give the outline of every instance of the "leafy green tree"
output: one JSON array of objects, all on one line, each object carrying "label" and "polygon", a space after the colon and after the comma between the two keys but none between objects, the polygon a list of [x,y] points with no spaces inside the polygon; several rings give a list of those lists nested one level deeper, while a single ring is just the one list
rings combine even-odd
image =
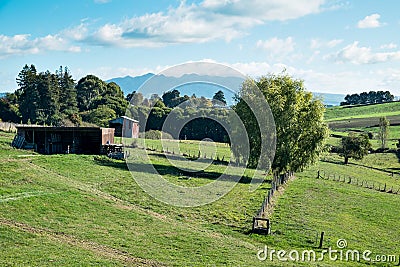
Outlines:
[{"label": "leafy green tree", "polygon": [[139,92],[133,91],[133,92],[127,95],[126,99],[129,103],[133,105],[138,106],[142,104],[144,99],[143,94]]},{"label": "leafy green tree", "polygon": [[108,127],[108,124],[109,120],[113,119],[117,116],[114,110],[106,106],[102,105],[100,105],[95,109],[88,111],[84,112],[82,115],[83,119],[87,122],[95,124],[102,127]]},{"label": "leafy green tree", "polygon": [[199,99],[197,107],[200,108],[208,108],[212,107],[212,101],[209,99],[203,96],[199,97],[201,98],[197,98]]},{"label": "leafy green tree", "polygon": [[147,121],[149,112],[150,112],[150,108],[146,106],[134,106],[130,105],[127,111],[127,115],[132,118],[133,118],[139,121],[139,128],[140,132],[144,132],[146,130],[146,126],[145,122]]},{"label": "leafy green tree", "polygon": [[387,141],[389,134],[389,130],[390,124],[389,120],[385,117],[381,117],[379,121],[379,139],[381,146],[382,149],[386,149],[387,145]]},{"label": "leafy green tree", "polygon": [[[250,145],[250,155],[248,165],[250,167],[256,167],[260,159],[263,166],[271,166],[269,163],[263,162],[267,160],[266,155],[261,155],[261,141],[262,136],[269,136],[262,133],[262,131],[267,132],[272,129],[260,129],[255,116],[247,104],[244,99],[250,100],[258,97],[251,89],[251,84],[255,83],[262,93],[269,105],[275,121],[276,129],[276,150],[275,157],[272,164],[272,170],[279,172],[288,171],[299,171],[317,161],[319,157],[324,150],[324,146],[328,133],[328,129],[323,117],[325,109],[323,104],[320,100],[314,99],[311,93],[305,91],[303,81],[295,79],[285,73],[277,75],[270,74],[262,77],[256,81],[248,81],[244,83],[237,98],[237,104],[233,107],[235,111],[240,117],[246,129]],[[235,157],[240,158],[240,151],[233,150]]]},{"label": "leafy green tree", "polygon": [[171,110],[172,109],[166,108],[153,107],[151,110],[147,120],[146,131],[151,130],[161,130],[167,115],[168,115]]},{"label": "leafy green tree", "polygon": [[221,105],[225,106],[227,102],[226,101],[223,91],[219,90],[220,91],[216,92],[212,99],[213,106],[214,105]]},{"label": "leafy green tree", "polygon": [[160,100],[158,100],[154,103],[154,107],[162,108],[166,108],[165,104]]},{"label": "leafy green tree", "polygon": [[372,146],[368,137],[366,134],[356,135],[354,133],[350,133],[349,136],[342,137],[341,141],[340,152],[340,156],[344,157],[344,164],[348,164],[350,158],[353,158],[358,160],[362,159],[365,155],[367,155]]},{"label": "leafy green tree", "polygon": [[7,93],[5,97],[1,98],[0,99],[0,117],[1,121],[19,123],[21,119],[17,103],[17,98],[15,94],[13,93]]},{"label": "leafy green tree", "polygon": [[77,95],[78,107],[80,111],[87,111],[91,109],[96,108],[96,106],[93,106],[95,101],[100,99],[102,94],[106,91],[107,87],[107,83],[106,83],[97,77],[93,75],[87,75],[79,80],[77,86],[76,84]]},{"label": "leafy green tree", "polygon": [[129,103],[124,98],[123,92],[117,84],[113,82],[106,84],[106,88],[105,91],[92,102],[91,108],[94,109],[101,105],[106,106],[114,110],[116,114],[116,116],[120,116],[124,115],[127,107]]}]

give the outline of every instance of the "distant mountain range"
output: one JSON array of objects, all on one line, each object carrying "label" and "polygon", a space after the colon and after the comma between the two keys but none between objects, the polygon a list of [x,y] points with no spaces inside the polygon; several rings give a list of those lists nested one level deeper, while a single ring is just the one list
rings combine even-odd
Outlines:
[{"label": "distant mountain range", "polygon": [[343,102],[346,95],[342,94],[338,94],[324,93],[313,92],[314,97],[322,99],[323,103],[327,106],[339,106],[341,102]]},{"label": "distant mountain range", "polygon": [[0,93],[0,98],[4,98],[2,97],[6,96],[6,93]]},{"label": "distant mountain range", "polygon": [[[133,77],[129,76],[110,79],[106,82],[114,82],[120,86],[125,95],[139,90],[145,97],[149,97],[153,93],[157,93],[161,96],[163,92],[176,88],[180,91],[182,96],[186,94],[190,96],[195,93],[197,97],[203,96],[211,99],[215,93],[220,89],[224,92],[228,105],[233,103],[234,92],[227,89],[228,88],[238,88],[242,82],[242,79],[235,77],[202,76],[195,74],[188,74],[181,77],[174,77],[161,75],[155,76],[152,72],[144,75]],[[328,106],[338,106],[344,99],[345,95],[313,92],[314,96],[322,99],[323,103]],[[144,87],[140,88],[146,81],[148,81]],[[219,86],[217,84],[224,85],[226,88]],[[207,81],[202,83],[197,81]]]}]

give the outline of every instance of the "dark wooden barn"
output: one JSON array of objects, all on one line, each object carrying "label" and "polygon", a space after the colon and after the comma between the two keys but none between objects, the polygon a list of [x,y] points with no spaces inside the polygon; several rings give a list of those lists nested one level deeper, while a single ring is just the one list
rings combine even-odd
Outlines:
[{"label": "dark wooden barn", "polygon": [[120,117],[109,121],[109,127],[115,129],[115,136],[119,137],[132,138],[138,138],[139,134],[139,123],[138,121],[133,119],[126,116],[122,116]]},{"label": "dark wooden barn", "polygon": [[30,148],[40,153],[48,154],[72,153],[77,154],[100,154],[103,145],[114,143],[114,128],[86,127],[56,127],[32,125],[17,125],[17,135],[13,141],[13,145],[20,148]]}]

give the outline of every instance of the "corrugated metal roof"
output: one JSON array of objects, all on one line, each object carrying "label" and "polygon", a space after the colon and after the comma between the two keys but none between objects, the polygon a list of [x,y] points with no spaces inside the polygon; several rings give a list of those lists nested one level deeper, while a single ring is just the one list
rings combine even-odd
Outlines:
[{"label": "corrugated metal roof", "polygon": [[122,116],[113,120],[108,121],[112,123],[115,122],[119,122],[117,121],[121,120],[121,118],[127,120],[132,121],[136,123],[138,123],[138,121],[129,117],[125,116]]}]

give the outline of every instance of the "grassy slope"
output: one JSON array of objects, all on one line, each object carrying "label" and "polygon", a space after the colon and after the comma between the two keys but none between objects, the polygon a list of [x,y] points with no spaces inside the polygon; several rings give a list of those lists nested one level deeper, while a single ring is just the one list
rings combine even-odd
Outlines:
[{"label": "grassy slope", "polygon": [[[0,265],[95,265],[110,266],[163,264],[178,266],[204,266],[208,265],[223,266],[267,266],[269,262],[259,262],[255,256],[257,251],[265,245],[277,249],[308,249],[316,247],[316,236],[321,230],[326,232],[326,246],[335,247],[336,239],[345,238],[351,249],[370,249],[375,253],[400,254],[398,240],[400,197],[336,182],[314,179],[317,169],[399,187],[400,176],[390,177],[387,172],[398,170],[398,159],[394,154],[370,155],[362,161],[352,161],[349,166],[341,166],[341,159],[333,155],[328,156],[316,166],[298,175],[298,179],[291,182],[284,195],[279,198],[272,221],[274,235],[268,236],[248,235],[251,221],[268,189],[267,183],[254,193],[248,192],[248,184],[240,183],[227,195],[217,202],[201,207],[191,209],[171,207],[155,200],[141,190],[123,164],[116,161],[100,162],[93,160],[93,156],[75,155],[63,155],[43,156],[8,148],[12,135],[0,133],[0,255]],[[175,172],[164,158],[152,155],[152,161],[166,172],[165,178],[177,184],[192,186],[208,183],[211,176],[198,177],[185,180],[180,179],[182,174]],[[295,263],[304,266],[346,266],[343,262],[325,262],[323,263]],[[182,142],[181,147],[185,151],[198,150],[199,143]],[[224,166],[211,166],[206,172],[213,173],[224,172]],[[228,156],[230,150],[222,145],[217,147],[218,153]],[[293,266],[275,261],[274,266]],[[158,141],[149,141],[149,145],[156,146]],[[347,266],[359,266],[348,262]],[[212,148],[206,148],[208,154]]]},{"label": "grassy slope", "polygon": [[400,115],[400,102],[394,102],[392,103],[388,103],[355,107],[348,108],[344,107],[338,107],[328,108],[324,118],[328,121],[345,120],[345,119],[358,118],[376,117],[387,116]]},{"label": "grassy slope", "polygon": [[[169,265],[177,265],[181,266],[217,264],[250,265],[256,264],[255,252],[260,245],[252,240],[246,233],[268,187],[268,183],[254,193],[248,192],[248,184],[241,183],[221,200],[205,206],[192,209],[172,207],[154,200],[139,188],[126,168],[115,162],[109,166],[94,161],[92,156],[69,155],[37,156],[26,156],[27,152],[9,149],[10,136],[2,137],[0,160],[1,177],[0,202],[1,249],[0,265],[15,264],[49,265],[54,261],[62,265],[69,265],[79,263],[86,265],[96,262],[103,266],[114,265],[124,265],[126,261],[117,257],[120,253],[140,263],[146,258]],[[40,249],[41,253],[23,253],[28,246],[33,246],[33,252]],[[8,237],[14,236],[17,231],[19,242]],[[162,160],[154,159],[160,166],[166,163]],[[52,254],[53,250],[64,251],[62,259],[61,252]],[[66,242],[64,235],[73,241]],[[77,246],[82,243],[88,246]],[[110,254],[109,250],[117,251]],[[96,247],[103,248],[96,251]],[[17,225],[21,223],[27,226]]]},{"label": "grassy slope", "polygon": [[[357,121],[357,119],[364,118],[366,119],[365,123],[369,123],[367,118],[375,118],[383,116],[400,115],[400,102],[395,102],[393,103],[389,103],[367,106],[353,107],[349,108],[339,107],[327,108],[325,115],[325,119],[329,122],[334,122],[330,124],[331,132],[337,135],[346,136],[349,130],[361,130],[366,132],[370,132],[374,134],[374,138],[371,142],[374,149],[381,147],[377,139],[378,137],[379,127],[366,127],[359,123],[361,122],[353,123]],[[397,126],[390,126],[389,135],[388,147],[395,150],[397,142],[400,138],[400,126],[396,125]],[[350,125],[348,127],[344,127],[335,128],[336,122],[345,121]],[[338,144],[340,139],[331,137],[328,141],[329,144],[334,145]],[[353,124],[358,126],[352,126]]]},{"label": "grassy slope", "polygon": [[[390,255],[400,255],[400,249],[398,241],[398,229],[400,225],[397,212],[400,207],[400,200],[399,196],[372,191],[341,183],[314,179],[316,173],[312,171],[299,175],[297,180],[293,181],[283,196],[279,199],[277,208],[271,219],[272,221],[274,235],[265,238],[272,248],[294,249],[315,248],[318,243],[316,236],[322,231],[326,232],[324,247],[336,248],[336,240],[345,239],[348,243],[348,249],[355,249],[362,251],[369,249],[375,254]],[[361,264],[338,262],[333,263],[326,260],[326,266],[336,265],[341,266],[364,266]]]}]

